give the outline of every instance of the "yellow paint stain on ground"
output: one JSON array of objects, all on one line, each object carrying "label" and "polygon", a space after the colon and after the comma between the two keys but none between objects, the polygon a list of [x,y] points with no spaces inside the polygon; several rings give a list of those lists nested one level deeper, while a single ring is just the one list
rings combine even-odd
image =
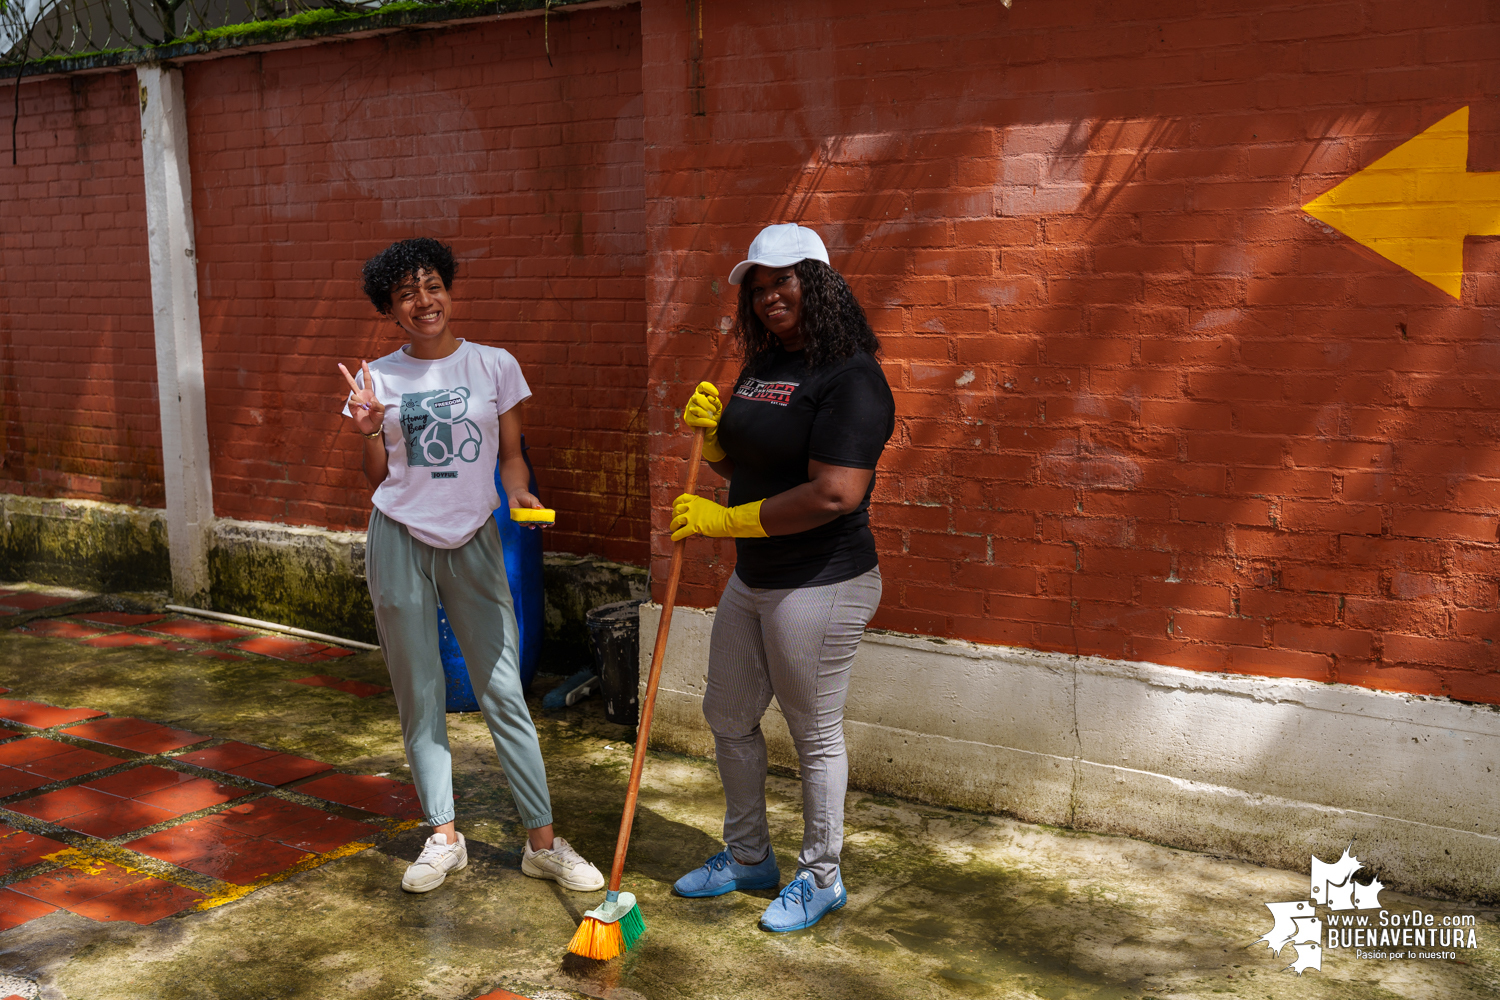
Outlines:
[{"label": "yellow paint stain on ground", "polygon": [[[196,884],[160,871],[149,871],[129,864],[129,851],[115,849],[95,854],[71,846],[46,855],[42,859],[95,876],[105,871],[104,864],[110,864],[132,873],[156,879],[206,895],[192,910],[203,911],[232,903],[258,890],[339,859],[351,856],[375,846],[374,839],[347,844],[325,853],[311,855],[286,870],[265,876],[247,885],[220,882],[215,888],[204,890],[201,881]],[[420,820],[406,820],[386,824],[385,832],[395,834],[420,826]]]},{"label": "yellow paint stain on ground", "polygon": [[1461,297],[1463,273],[1463,240],[1468,236],[1500,236],[1500,172],[1467,172],[1469,108],[1463,107],[1302,207],[1306,212],[1457,299]]},{"label": "yellow paint stain on ground", "polygon": [[225,888],[210,894],[193,909],[200,911],[207,910],[233,902],[253,892],[338,859],[351,856],[374,846],[374,841],[347,844],[323,854],[312,855],[284,871],[265,876],[245,886],[225,884]]}]

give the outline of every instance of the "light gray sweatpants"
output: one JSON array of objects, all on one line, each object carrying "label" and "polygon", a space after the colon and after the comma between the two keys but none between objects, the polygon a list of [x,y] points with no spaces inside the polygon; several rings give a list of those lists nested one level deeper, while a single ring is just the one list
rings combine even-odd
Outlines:
[{"label": "light gray sweatpants", "polygon": [[468,673],[525,828],[532,829],[552,824],[550,800],[539,743],[520,682],[518,629],[497,526],[490,518],[474,537],[456,549],[438,549],[411,537],[405,526],[374,509],[371,516],[366,549],[366,571],[380,642],[397,702],[407,758],[427,821],[434,826],[454,820],[451,755],[446,726],[446,683],[439,651],[437,603],[441,600],[464,657]]},{"label": "light gray sweatpants", "polygon": [[883,586],[878,568],[849,580],[830,585],[788,589],[752,589],[732,574],[714,616],[703,712],[714,734],[718,766],[726,798],[724,841],[738,862],[750,865],[763,859],[771,848],[765,801],[767,753],[760,722],[772,696],[776,697],[798,751],[803,789],[804,835],[797,868],[811,870],[820,886],[831,886],[840,858],[848,767],[842,725],[853,659],[865,627],[878,606]]}]

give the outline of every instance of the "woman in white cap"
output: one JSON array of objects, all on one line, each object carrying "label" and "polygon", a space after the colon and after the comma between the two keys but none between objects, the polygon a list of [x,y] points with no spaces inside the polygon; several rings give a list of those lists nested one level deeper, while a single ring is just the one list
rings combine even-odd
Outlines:
[{"label": "woman in white cap", "polygon": [[875,357],[880,345],[851,289],[830,265],[824,244],[812,230],[788,223],[764,228],[728,280],[740,286],[736,332],[744,364],[725,406],[713,384],[701,382],[685,409],[684,421],[705,431],[704,457],[729,483],[728,508],[690,493],[677,497],[672,524],[674,541],[694,534],[736,538],[737,564],[716,609],[703,710],[714,734],[718,767],[726,795],[725,849],[676,882],[675,892],[688,897],[716,896],[736,890],[776,888],[781,882],[766,817],[767,754],[760,721],[774,694],[798,749],[803,786],[804,834],[795,875],[761,917],[760,926],[773,932],[805,929],[848,901],[839,866],[848,770],[842,724],[852,661],[861,637],[881,598],[881,579],[868,514],[875,469],[894,427],[894,399]]}]

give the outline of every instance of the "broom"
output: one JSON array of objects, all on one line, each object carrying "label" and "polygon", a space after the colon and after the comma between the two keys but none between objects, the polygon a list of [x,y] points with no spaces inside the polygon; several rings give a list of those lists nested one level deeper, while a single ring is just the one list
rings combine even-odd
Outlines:
[{"label": "broom", "polygon": [[[625,859],[634,817],[656,696],[670,624],[683,565],[685,540],[674,542],[668,579],[639,721],[634,755],[606,898],[603,905],[586,913],[568,947],[568,952],[597,960],[609,960],[628,950],[645,931],[645,924],[634,894],[620,891]],[[694,493],[702,454],[704,431],[698,427],[692,441],[685,492]]]}]

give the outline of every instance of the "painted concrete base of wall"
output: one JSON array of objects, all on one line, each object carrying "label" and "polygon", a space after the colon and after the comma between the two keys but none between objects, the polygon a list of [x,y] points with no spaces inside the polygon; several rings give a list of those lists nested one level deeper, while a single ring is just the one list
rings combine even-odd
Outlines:
[{"label": "painted concrete base of wall", "polygon": [[[219,518],[210,532],[210,610],[232,613],[368,642],[377,642],[364,571],[365,533]],[[107,592],[166,592],[171,587],[165,511],[80,500],[49,500],[0,493],[0,580],[25,580]],[[546,602],[542,671],[567,674],[592,657],[584,615],[598,604],[646,596],[646,569],[563,552],[544,554],[543,579]]]},{"label": "painted concrete base of wall", "polygon": [[[378,642],[365,576],[365,533],[219,519],[214,526],[210,556],[213,609],[278,622],[373,643]],[[586,611],[598,605],[646,595],[646,569],[568,553],[546,553],[543,558],[543,586],[545,597],[542,670],[552,673],[568,673],[592,660],[592,648],[585,620]]]},{"label": "painted concrete base of wall", "polygon": [[[1500,709],[1433,698],[1394,695],[1347,686],[1207,673],[1151,665],[870,632],[858,654],[845,718],[852,783],[863,789],[1081,830],[1124,834],[1164,844],[1309,872],[1312,854],[1331,863],[1348,846],[1389,888],[1479,900],[1500,900]],[[714,746],[701,711],[712,611],[678,608],[674,614],[651,739],[653,746],[710,756]],[[797,755],[774,701],[763,725],[773,763],[796,770]],[[645,604],[641,618],[641,677],[646,675],[661,609]]]},{"label": "painted concrete base of wall", "polygon": [[372,643],[378,642],[364,571],[365,532],[337,532],[319,528],[219,519],[212,528],[209,555],[212,609]]},{"label": "painted concrete base of wall", "polygon": [[92,501],[47,499],[0,493],[0,577],[111,592],[166,590],[170,585],[170,568],[165,511]]}]

